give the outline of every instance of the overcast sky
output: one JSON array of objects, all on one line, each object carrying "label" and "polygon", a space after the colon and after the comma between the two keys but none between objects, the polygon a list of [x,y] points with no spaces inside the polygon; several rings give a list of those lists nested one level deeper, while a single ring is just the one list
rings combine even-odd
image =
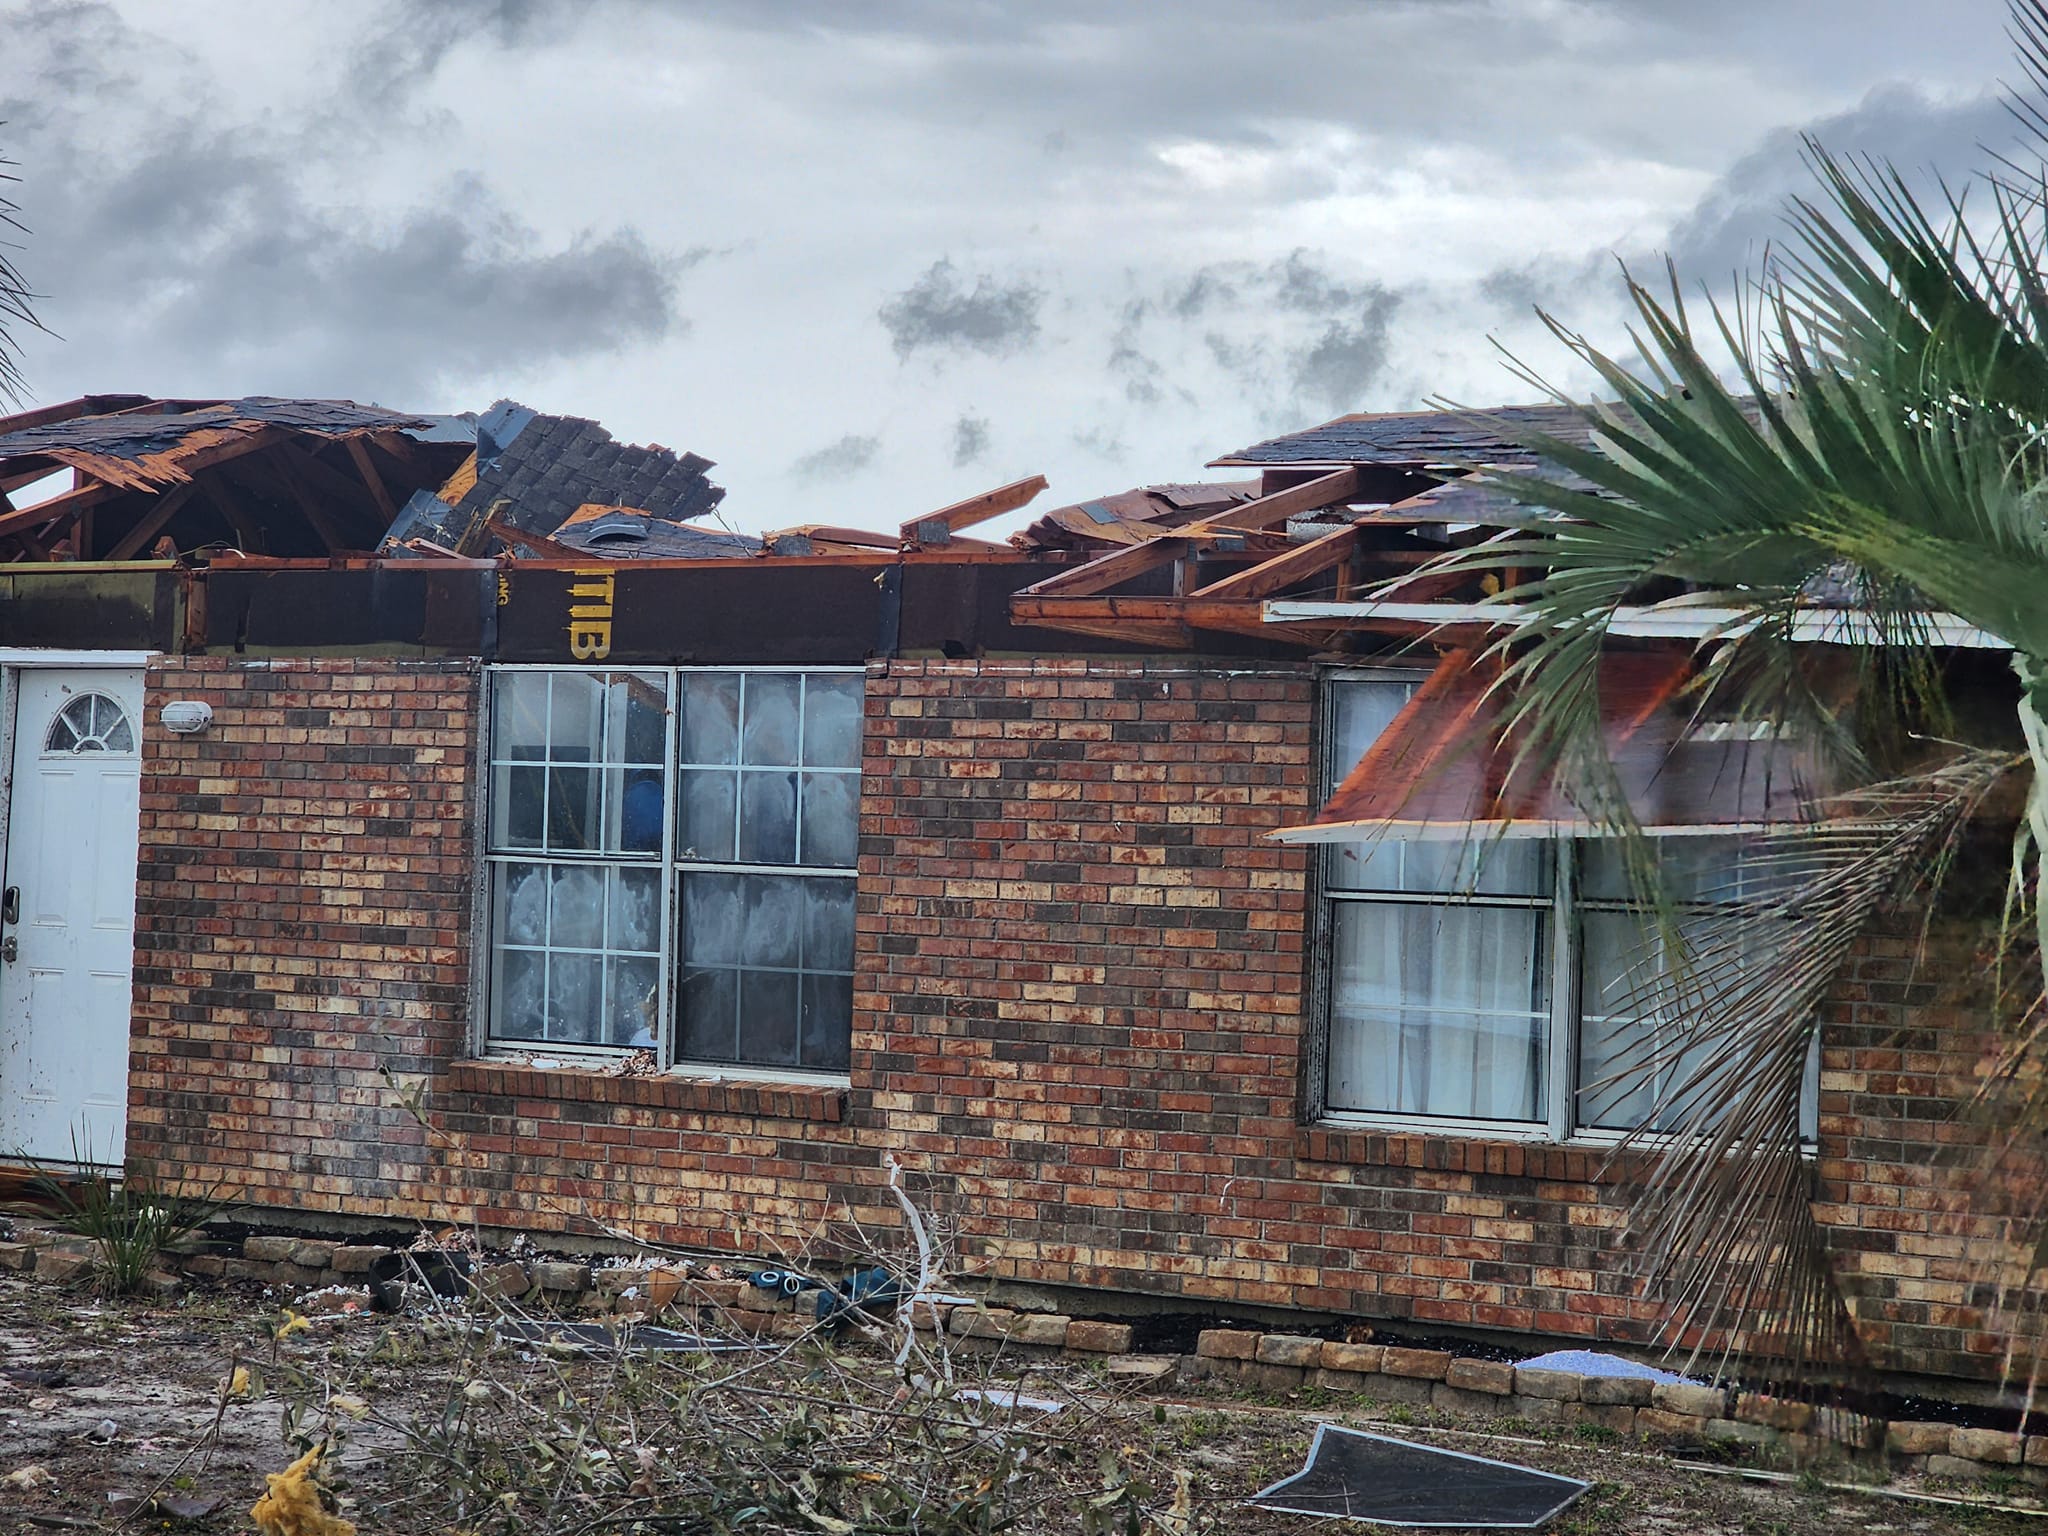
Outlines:
[{"label": "overcast sky", "polygon": [[354,0],[0,1],[0,150],[16,161],[27,240],[17,255],[58,338],[29,337],[27,373],[41,401],[92,391],[339,396],[428,411],[481,409],[503,394],[716,460],[733,525],[889,524],[1033,471],[1053,479],[1047,506],[1147,482],[1195,477],[1216,454],[1347,411],[1526,398],[1494,344],[1576,384],[1530,314],[1536,302],[1625,352],[1614,253],[1645,266],[1667,249],[1697,278],[1722,278],[1779,233],[1782,196],[1804,186],[1797,135],[1960,174],[2014,137],[1996,89],[2012,73],[2002,0],[1030,0]]}]

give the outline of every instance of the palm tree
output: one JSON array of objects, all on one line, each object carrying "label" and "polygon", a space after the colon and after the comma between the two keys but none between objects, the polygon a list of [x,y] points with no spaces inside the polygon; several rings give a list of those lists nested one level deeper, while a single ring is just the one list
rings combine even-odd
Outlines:
[{"label": "palm tree", "polygon": [[[2048,1104],[2023,1086],[2048,1044],[2039,975],[2024,958],[2048,928],[2048,388],[2048,172],[2003,159],[1975,179],[1978,207],[1947,186],[1927,201],[1880,163],[1843,161],[1808,143],[1819,190],[1790,208],[1791,242],[1730,306],[1708,304],[1712,327],[1696,334],[1673,273],[1665,296],[1630,278],[1644,377],[1551,321],[1552,332],[1604,382],[1610,403],[1578,406],[1585,437],[1515,433],[1552,466],[1546,474],[1480,473],[1549,517],[1507,539],[1443,557],[1443,571],[1518,570],[1522,581],[1494,599],[1522,615],[1491,644],[1505,729],[1524,768],[1558,774],[1626,849],[1639,894],[1688,957],[1672,973],[1643,982],[1685,998],[1683,1037],[1640,1062],[1688,1133],[1642,1151],[1654,1164],[1636,1213],[1646,1269],[1668,1300],[1673,1333],[1807,1368],[1853,1355],[1854,1336],[1813,1211],[1800,1151],[1800,1094],[1820,1001],[1872,919],[1909,901],[1930,910],[1959,838],[1989,804],[2017,811],[2003,936],[2016,959],[1999,994],[2012,1042],[2003,1066],[2009,1127],[2048,1128]],[[1776,875],[1720,923],[1678,935],[1675,913],[1601,741],[1598,664],[1617,610],[1681,593],[1742,614],[1700,648],[1693,707],[1823,751],[1842,787],[1808,825],[1766,835],[1758,854]],[[2014,36],[2030,87],[2014,111],[2048,166],[2048,0],[2013,0]],[[1940,616],[1953,616],[2011,652],[2010,685],[1986,714],[1982,678],[1960,693]],[[1822,649],[1796,638],[1823,591],[1863,643]],[[2048,1260],[2043,1210],[2024,1211],[2039,1270]],[[1732,356],[1732,384],[1708,359]]]},{"label": "palm tree", "polygon": [[[0,398],[20,403],[26,383],[21,371],[22,355],[14,333],[17,327],[41,328],[33,308],[34,293],[9,254],[8,229],[25,236],[27,229],[19,220],[19,206],[0,192],[0,236]],[[0,183],[18,182],[19,178],[12,173],[13,162],[0,155]]]}]

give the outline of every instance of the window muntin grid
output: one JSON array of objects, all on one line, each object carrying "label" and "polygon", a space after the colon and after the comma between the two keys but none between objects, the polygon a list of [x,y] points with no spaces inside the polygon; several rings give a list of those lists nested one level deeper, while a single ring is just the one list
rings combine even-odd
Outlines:
[{"label": "window muntin grid", "polygon": [[[1614,1135],[1652,1115],[1655,1093],[1600,1081],[1670,1041],[1675,1023],[1643,1012],[1645,970],[1666,967],[1663,936],[1633,903],[1616,846],[1601,840],[1498,839],[1477,833],[1468,840],[1339,843],[1325,849],[1323,880],[1332,940],[1326,1023],[1325,1109],[1332,1114],[1398,1121],[1494,1125],[1527,1133]],[[1690,836],[1664,839],[1658,852],[1685,931],[1703,937],[1727,903],[1754,898],[1775,875],[1747,858],[1748,841],[1738,837]],[[1326,792],[1353,766],[1419,686],[1412,678],[1382,675],[1331,679]],[[1456,1007],[1419,990],[1402,995],[1401,968],[1420,965],[1431,937],[1462,928],[1464,943]],[[1448,1031],[1473,1064],[1470,1082],[1443,1089],[1439,1073],[1417,1068],[1432,1031]],[[1801,1129],[1810,1142],[1817,1132],[1818,1049],[1808,1060]],[[1658,1074],[1660,1088],[1703,1056],[1697,1048]],[[1671,1105],[1649,1129],[1662,1130],[1683,1122],[1685,1105]],[[1510,1063],[1506,1084],[1479,1075],[1502,1060]],[[1498,956],[1519,949],[1527,963],[1498,964]]]},{"label": "window muntin grid", "polygon": [[43,749],[44,755],[132,754],[136,749],[134,733],[126,712],[115,699],[101,693],[87,692],[70,699],[53,717],[47,731]]},{"label": "window muntin grid", "polygon": [[[776,1070],[845,1071],[849,1055],[863,681],[860,672],[822,669],[684,669],[614,673],[534,668],[494,670],[486,857],[492,863],[490,1037],[512,1043],[550,1042],[572,1049],[655,1045],[668,1059]],[[660,890],[652,938],[643,920],[646,893]],[[601,898],[588,871],[609,871]]]}]

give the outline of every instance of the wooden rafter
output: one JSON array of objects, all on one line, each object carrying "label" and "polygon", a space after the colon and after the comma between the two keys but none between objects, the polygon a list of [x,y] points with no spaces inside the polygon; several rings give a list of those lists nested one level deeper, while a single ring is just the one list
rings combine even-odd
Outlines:
[{"label": "wooden rafter", "polygon": [[922,545],[942,545],[949,542],[951,535],[1027,504],[1048,487],[1048,480],[1042,475],[1035,475],[963,500],[904,523],[900,531],[901,542]]},{"label": "wooden rafter", "polygon": [[306,455],[281,451],[265,461],[265,467],[273,472],[330,554],[340,553],[350,547],[336,525],[314,495],[301,481],[298,470],[314,462]]},{"label": "wooden rafter", "polygon": [[1188,553],[1194,546],[1184,538],[1173,537],[1153,539],[1120,548],[1027,588],[1017,594],[1018,598],[1044,598],[1093,596]]},{"label": "wooden rafter", "polygon": [[112,562],[132,559],[152,541],[170,519],[198,490],[197,482],[188,482],[166,492],[151,504],[141,520],[115,543],[105,557]]},{"label": "wooden rafter", "polygon": [[234,530],[243,550],[252,553],[266,553],[263,531],[239,494],[224,474],[216,473],[208,477],[203,486],[206,495]]},{"label": "wooden rafter", "polygon": [[368,447],[361,437],[351,436],[345,440],[346,448],[388,529],[396,521],[397,509],[386,486],[370,455]]},{"label": "wooden rafter", "polygon": [[1267,529],[1300,515],[1350,500],[1362,493],[1363,475],[1360,467],[1352,466],[1294,485],[1177,530],[1180,536],[1193,536],[1203,532]]},{"label": "wooden rafter", "polygon": [[1195,599],[1259,600],[1346,561],[1355,551],[1359,542],[1357,526],[1347,525],[1335,531],[1203,587],[1192,594]]},{"label": "wooden rafter", "polygon": [[0,537],[23,534],[54,520],[67,518],[82,510],[126,493],[122,489],[89,481],[72,490],[29,506],[0,514]]}]

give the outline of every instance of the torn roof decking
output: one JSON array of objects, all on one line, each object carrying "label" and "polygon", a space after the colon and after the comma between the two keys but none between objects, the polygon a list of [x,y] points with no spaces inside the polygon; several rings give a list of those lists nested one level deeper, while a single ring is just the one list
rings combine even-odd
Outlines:
[{"label": "torn roof decking", "polygon": [[476,452],[442,485],[412,498],[393,521],[378,552],[395,559],[499,552],[546,558],[582,555],[603,559],[746,557],[760,551],[760,540],[733,532],[697,526],[695,520],[714,515],[726,492],[705,476],[713,461],[694,454],[618,442],[606,428],[589,419],[541,413],[509,400],[500,400],[476,421]]},{"label": "torn roof decking", "polygon": [[384,509],[424,483],[438,484],[467,452],[473,430],[465,419],[395,412],[351,402],[253,397],[228,401],[164,400],[130,396],[98,396],[0,418],[0,499],[66,469],[74,476],[72,488],[27,506],[0,505],[0,559],[134,559],[166,538],[179,550],[212,543],[283,556],[329,554],[371,547],[389,516]]}]

